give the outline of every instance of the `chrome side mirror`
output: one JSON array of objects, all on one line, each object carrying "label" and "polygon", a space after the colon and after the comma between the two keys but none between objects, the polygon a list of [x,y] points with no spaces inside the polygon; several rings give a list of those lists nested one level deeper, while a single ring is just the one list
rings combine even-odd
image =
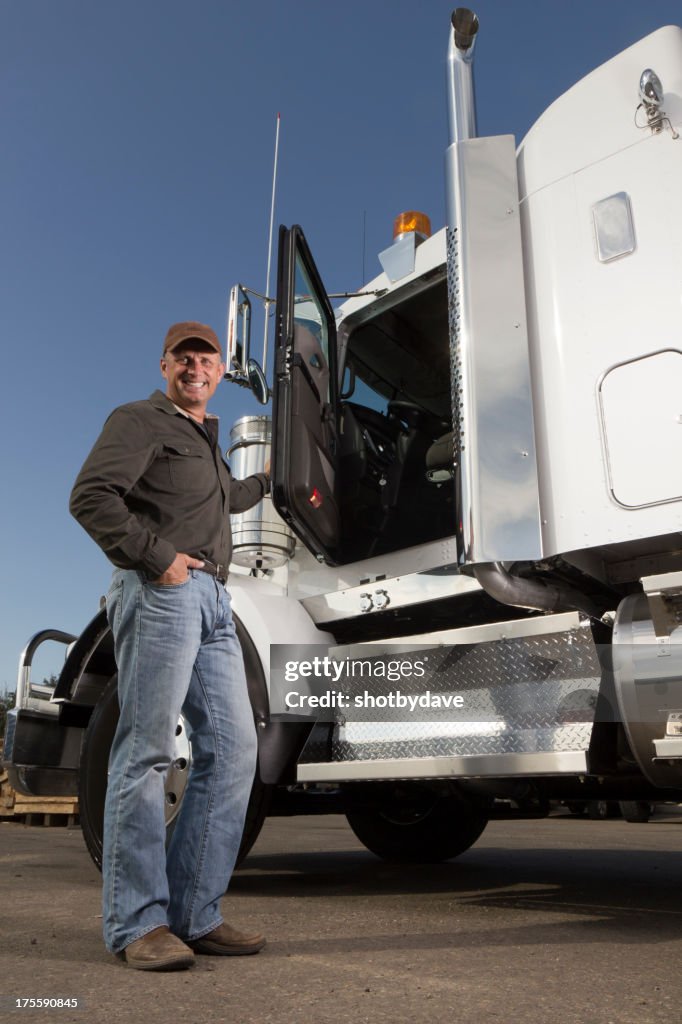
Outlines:
[{"label": "chrome side mirror", "polygon": [[257,360],[249,357],[250,346],[251,304],[247,294],[250,290],[238,284],[231,288],[228,313],[226,348],[226,370],[224,379],[250,389],[259,403],[265,405],[269,401],[270,393],[264,372]]},{"label": "chrome side mirror", "polygon": [[262,405],[266,405],[269,400],[270,394],[266,379],[260,364],[254,359],[249,358],[247,362],[246,373],[248,384],[257,401]]},{"label": "chrome side mirror", "polygon": [[251,312],[251,304],[244,287],[238,284],[231,289],[229,302],[226,345],[226,368],[225,379],[230,380],[247,375],[247,367],[249,360]]}]

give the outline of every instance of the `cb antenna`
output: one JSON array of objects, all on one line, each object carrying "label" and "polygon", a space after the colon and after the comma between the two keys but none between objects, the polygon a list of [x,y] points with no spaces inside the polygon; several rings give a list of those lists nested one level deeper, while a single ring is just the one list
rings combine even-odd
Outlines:
[{"label": "cb antenna", "polygon": [[268,330],[270,306],[274,304],[274,300],[269,297],[273,231],[275,204],[280,124],[280,115],[278,111],[276,121],[276,129],[273,173],[270,218],[269,229],[268,250],[266,280],[264,296],[265,317],[263,347],[262,370],[266,372]]}]

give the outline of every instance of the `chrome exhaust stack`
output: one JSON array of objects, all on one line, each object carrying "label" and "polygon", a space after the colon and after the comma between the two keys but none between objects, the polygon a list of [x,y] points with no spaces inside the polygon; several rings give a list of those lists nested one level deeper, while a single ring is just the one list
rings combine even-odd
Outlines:
[{"label": "chrome exhaust stack", "polygon": [[504,563],[539,561],[542,546],[525,299],[524,270],[514,136],[478,136],[473,77],[473,56],[479,28],[478,16],[468,8],[457,8],[452,14],[449,35],[447,89],[449,141],[445,156],[448,294],[454,468],[458,498],[458,559],[463,570],[473,574],[480,565],[480,585],[504,603],[545,608],[559,599],[544,589],[515,588],[515,579],[504,572]]},{"label": "chrome exhaust stack", "polygon": [[477,137],[475,97],[473,78],[473,54],[479,26],[479,19],[471,9],[461,7],[454,10],[451,19],[451,28],[447,59],[448,69],[448,112],[449,144]]}]

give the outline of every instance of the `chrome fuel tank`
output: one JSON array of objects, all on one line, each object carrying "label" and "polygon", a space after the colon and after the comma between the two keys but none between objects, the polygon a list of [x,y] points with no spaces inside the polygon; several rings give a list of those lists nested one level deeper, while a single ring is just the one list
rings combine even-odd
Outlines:
[{"label": "chrome fuel tank", "polygon": [[[233,563],[248,568],[274,569],[285,564],[293,556],[295,544],[293,535],[274,509],[270,496],[266,496],[262,501],[249,510],[231,516],[233,539]],[[263,472],[270,455],[271,431],[271,419],[266,416],[245,416],[236,421],[230,432],[230,447],[226,453],[234,479],[243,479],[255,473]]]},{"label": "chrome fuel tank", "polygon": [[630,595],[622,601],[617,614],[613,639],[613,663],[615,686],[620,714],[630,745],[642,771],[653,784],[665,787],[679,787],[682,783],[682,744],[677,725],[682,719],[682,628],[676,622],[668,635],[657,634],[647,593]]}]

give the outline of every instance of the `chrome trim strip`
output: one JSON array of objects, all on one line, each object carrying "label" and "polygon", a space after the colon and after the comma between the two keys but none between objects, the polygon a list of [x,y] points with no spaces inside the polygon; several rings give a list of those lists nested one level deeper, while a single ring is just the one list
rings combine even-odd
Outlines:
[{"label": "chrome trim strip", "polygon": [[533,561],[543,557],[524,284],[523,260],[514,138],[510,135],[457,142],[446,150],[446,191],[448,234],[448,290],[455,450],[461,487],[461,557],[465,564],[513,561]]},{"label": "chrome trim strip", "polygon": [[361,781],[419,778],[457,777],[466,778],[582,774],[587,773],[587,751],[579,751],[544,753],[520,753],[495,755],[377,760],[308,764],[300,764],[297,769],[297,782]]}]

